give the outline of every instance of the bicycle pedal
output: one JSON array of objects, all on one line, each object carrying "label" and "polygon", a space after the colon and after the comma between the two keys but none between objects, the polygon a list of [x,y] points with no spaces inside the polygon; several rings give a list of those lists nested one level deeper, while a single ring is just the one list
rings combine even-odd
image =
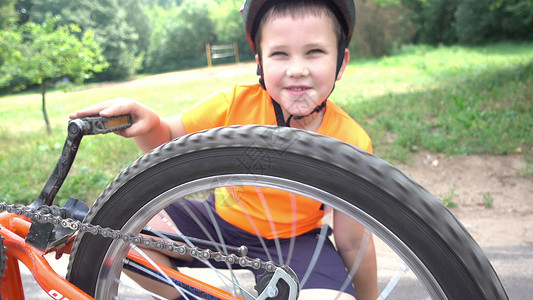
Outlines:
[{"label": "bicycle pedal", "polygon": [[[68,239],[74,235],[75,231],[71,229],[58,226],[57,227],[51,223],[42,223],[38,221],[37,222],[33,222],[31,226],[25,241],[32,246],[42,251],[53,248],[65,243]],[[84,219],[89,210],[88,206],[83,202],[77,199],[71,197],[63,208],[59,209],[58,211],[68,212],[68,216],[80,221]]]},{"label": "bicycle pedal", "polygon": [[48,245],[49,240],[51,239],[52,233],[54,229],[54,225],[50,223],[33,222],[27,235],[25,241],[30,245],[42,251],[46,250]]},{"label": "bicycle pedal", "polygon": [[71,120],[69,124],[69,128],[71,123],[75,126],[79,126],[82,128],[85,135],[90,135],[103,134],[123,129],[129,128],[132,124],[131,115],[121,115],[123,116],[109,117],[96,116],[77,119]]}]

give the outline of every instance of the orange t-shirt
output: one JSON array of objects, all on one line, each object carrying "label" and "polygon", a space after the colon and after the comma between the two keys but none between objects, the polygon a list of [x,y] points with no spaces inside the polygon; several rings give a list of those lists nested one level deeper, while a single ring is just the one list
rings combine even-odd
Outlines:
[{"label": "orange t-shirt", "polygon": [[[259,234],[266,238],[286,238],[301,234],[318,227],[322,224],[323,211],[319,202],[302,196],[268,188],[250,187],[227,187],[215,189],[215,204],[217,212],[224,220],[252,234]],[[276,125],[276,116],[270,96],[259,84],[235,84],[233,87],[214,94],[182,113],[182,120],[186,132],[190,133],[212,128],[225,126],[254,124],[263,125]],[[323,120],[316,133],[332,137],[361,148],[368,152],[372,152],[372,145],[371,140],[363,128],[338,106],[328,100]]]}]

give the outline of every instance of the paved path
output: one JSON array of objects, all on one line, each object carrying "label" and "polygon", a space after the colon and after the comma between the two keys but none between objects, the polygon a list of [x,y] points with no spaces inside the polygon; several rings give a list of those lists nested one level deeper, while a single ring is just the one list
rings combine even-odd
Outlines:
[{"label": "paved path", "polygon": [[[502,280],[511,300],[533,299],[533,245],[522,245],[520,246],[490,246],[483,248]],[[38,300],[51,299],[38,286],[31,277],[26,268],[20,268],[24,270],[23,279],[25,287],[26,299],[31,300]],[[68,258],[65,257],[59,261],[53,261],[52,266],[59,274],[65,274]],[[408,300],[412,300],[414,295],[410,294],[403,297],[391,297],[391,299]],[[151,299],[149,298],[138,298],[141,299]]]}]

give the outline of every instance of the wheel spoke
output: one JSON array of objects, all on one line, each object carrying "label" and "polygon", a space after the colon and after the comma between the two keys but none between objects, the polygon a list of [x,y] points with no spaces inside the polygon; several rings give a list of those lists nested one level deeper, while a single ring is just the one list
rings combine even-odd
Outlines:
[{"label": "wheel spoke", "polygon": [[[318,282],[317,286],[323,286],[321,271],[327,272],[329,262],[322,260],[322,252],[337,246],[326,219],[321,225],[304,210],[310,206],[312,213],[320,214],[314,201],[308,206],[302,205],[303,198],[316,199],[326,210],[331,209],[334,216],[339,212],[365,227],[363,239],[350,247],[358,252],[348,269],[342,266],[342,279],[332,279],[336,295],[345,288],[352,291],[352,278],[361,267],[364,249],[376,249],[378,264],[378,281],[382,299],[453,299],[457,298],[480,299],[507,299],[501,283],[480,248],[457,220],[439,201],[406,175],[380,159],[342,142],[311,133],[285,128],[249,126],[237,128],[221,128],[187,136],[169,143],[147,154],[119,175],[96,202],[85,221],[93,224],[120,230],[125,233],[138,234],[157,213],[172,208],[175,202],[184,205],[171,220],[178,228],[170,230],[182,236],[189,247],[195,246],[188,236],[212,242],[219,257],[227,258],[228,246],[249,246],[250,252],[241,260],[248,265],[259,261],[259,266],[267,266],[269,261],[279,264],[284,276],[276,286],[269,286],[271,273],[260,270],[243,270],[239,264],[229,264],[225,261],[173,260],[183,274],[217,286],[223,299],[255,299],[259,295],[253,286],[272,294],[289,292],[287,283],[294,283],[305,289]],[[98,299],[121,296],[115,279],[120,277],[123,270],[122,259],[128,254],[129,246],[124,241],[107,239],[85,233],[78,236],[71,256],[68,279]],[[231,199],[185,200],[196,194],[207,195],[226,188]],[[218,213],[222,207],[211,202],[233,200],[225,204],[240,212],[239,220],[228,220],[236,215]],[[275,199],[262,193],[267,189],[279,189],[287,196]],[[245,202],[233,189],[247,187]],[[405,263],[410,271],[397,271],[398,262]],[[313,240],[313,245],[300,246],[302,239]],[[199,271],[197,267],[208,269],[211,275]],[[91,268],[94,261],[100,268]],[[187,233],[194,226],[194,234]],[[236,226],[227,226],[228,221]]]}]

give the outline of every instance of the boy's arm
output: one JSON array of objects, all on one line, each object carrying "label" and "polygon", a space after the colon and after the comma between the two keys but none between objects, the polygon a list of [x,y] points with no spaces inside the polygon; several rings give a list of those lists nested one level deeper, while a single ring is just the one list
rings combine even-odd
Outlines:
[{"label": "boy's arm", "polygon": [[[365,227],[351,218],[340,212],[334,210],[333,221],[333,228],[335,243],[340,254],[347,269],[351,270],[358,256],[363,255],[361,263],[353,276],[353,281],[355,288],[356,295],[358,300],[374,300],[378,298],[377,275],[377,267],[375,250],[372,235],[369,233],[365,233]],[[358,253],[363,250],[362,254]]]},{"label": "boy's arm", "polygon": [[132,137],[139,148],[145,152],[147,152],[162,144],[185,134],[185,130],[181,120],[181,115],[179,115],[163,119],[151,108],[131,99],[125,98],[118,98],[113,100],[107,101],[85,108],[74,113],[69,116],[71,119],[76,118],[98,115],[108,117],[129,114],[132,116],[133,125],[129,128],[114,132],[125,137]]},{"label": "boy's arm", "polygon": [[134,141],[138,148],[145,152],[148,152],[157,147],[171,140],[186,134],[182,121],[181,114],[176,116],[168,117],[163,119],[158,116],[155,123],[156,125],[152,126],[150,131],[146,132],[145,134],[139,135],[134,137]]}]

